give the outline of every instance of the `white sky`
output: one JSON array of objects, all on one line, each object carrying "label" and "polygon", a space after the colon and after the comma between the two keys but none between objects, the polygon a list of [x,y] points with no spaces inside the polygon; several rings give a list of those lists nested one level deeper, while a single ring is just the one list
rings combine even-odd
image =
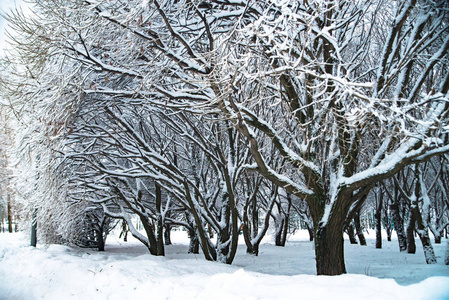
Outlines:
[{"label": "white sky", "polygon": [[[0,14],[5,14],[16,7],[22,5],[22,0],[0,0]],[[0,15],[0,55],[3,51],[4,46],[5,48],[5,30],[7,26],[7,23],[5,19]]]}]

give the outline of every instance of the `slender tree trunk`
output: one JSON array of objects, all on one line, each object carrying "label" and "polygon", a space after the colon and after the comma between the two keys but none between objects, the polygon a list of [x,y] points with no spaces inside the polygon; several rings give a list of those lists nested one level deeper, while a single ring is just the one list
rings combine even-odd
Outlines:
[{"label": "slender tree trunk", "polygon": [[155,188],[156,208],[157,212],[156,229],[156,241],[157,245],[156,246],[157,248],[156,255],[160,256],[164,256],[165,254],[164,242],[163,238],[164,220],[162,214],[162,193],[161,188],[159,184],[155,184]]},{"label": "slender tree trunk", "polygon": [[282,204],[278,203],[278,210],[282,217],[281,222],[276,223],[276,230],[275,245],[278,246],[284,247],[286,243],[288,233],[289,221],[291,206],[291,194],[287,193],[288,206],[286,212],[284,212],[280,206]]},{"label": "slender tree trunk", "polygon": [[400,215],[399,208],[399,197],[398,193],[399,193],[398,189],[395,184],[394,191],[394,195],[392,201],[391,207],[390,207],[394,225],[394,228],[397,234],[398,240],[399,248],[401,252],[409,250],[408,249],[407,242],[408,236],[405,231],[404,228],[404,222]]},{"label": "slender tree trunk", "polygon": [[157,218],[157,227],[156,225],[157,231],[156,237],[157,243],[157,255],[159,256],[163,256],[165,255],[164,236],[164,228],[163,219],[161,215],[160,214]]},{"label": "slender tree trunk", "polygon": [[351,223],[347,228],[347,233],[349,237],[350,243],[353,244],[358,244],[357,239],[355,237],[355,232],[354,227]]},{"label": "slender tree trunk", "polygon": [[32,218],[31,223],[32,221],[31,228],[31,246],[36,247],[37,243],[37,211],[35,208],[32,214]]},{"label": "slender tree trunk", "polygon": [[360,245],[365,246],[367,245],[366,240],[363,233],[363,229],[361,225],[360,216],[360,212],[356,212],[354,219],[354,223],[355,225],[356,231],[360,244]]},{"label": "slender tree trunk", "polygon": [[278,222],[276,223],[275,238],[275,245],[278,246],[284,246],[286,245],[282,243],[282,231],[284,227],[284,225],[285,219],[282,217],[280,222]]},{"label": "slender tree trunk", "polygon": [[409,220],[407,227],[407,253],[414,254],[416,253],[416,248],[414,235],[415,227],[415,221],[416,223],[415,217],[413,212],[411,210]]},{"label": "slender tree trunk", "polygon": [[392,239],[391,238],[392,232],[391,227],[387,226],[386,229],[387,237],[387,241],[390,242],[391,242]]},{"label": "slender tree trunk", "polygon": [[197,254],[199,253],[199,241],[195,232],[193,228],[188,228],[188,233],[190,241],[189,244],[188,253]]},{"label": "slender tree trunk", "polygon": [[253,195],[252,199],[248,199],[246,205],[244,206],[243,217],[242,231],[247,248],[246,253],[257,256],[259,251],[259,243],[254,243],[256,237],[258,233],[258,217],[257,202],[257,198]]},{"label": "slender tree trunk", "polygon": [[375,218],[376,238],[376,247],[377,249],[381,249],[382,247],[382,228],[381,223],[383,203],[383,193],[381,192],[380,191],[378,199],[379,201],[377,208],[376,206]]},{"label": "slender tree trunk", "polygon": [[306,225],[309,235],[309,241],[313,241],[314,239],[314,231],[312,227],[307,224]]},{"label": "slender tree trunk", "polygon": [[127,235],[128,233],[127,224],[123,219],[122,224],[122,230],[119,236],[120,239],[122,236],[123,235],[124,242],[127,242]]},{"label": "slender tree trunk", "polygon": [[11,233],[13,232],[13,221],[11,205],[10,196],[8,193],[7,198],[7,204],[8,222],[8,232]]},{"label": "slender tree trunk", "polygon": [[170,245],[172,244],[171,239],[171,226],[168,224],[166,224],[164,229],[164,241],[165,245]]},{"label": "slender tree trunk", "polygon": [[446,245],[445,258],[444,260],[445,264],[445,265],[449,265],[449,239],[447,239]]},{"label": "slender tree trunk", "polygon": [[437,263],[435,253],[429,236],[429,232],[427,227],[426,227],[422,217],[421,213],[417,204],[418,203],[414,203],[411,208],[413,211],[415,216],[417,227],[416,233],[417,232],[422,244],[423,250],[427,264],[435,264]]},{"label": "slender tree trunk", "polygon": [[99,228],[101,229],[96,231],[97,235],[97,245],[98,251],[105,251],[105,242],[103,238],[103,233],[101,228]]},{"label": "slender tree trunk", "polygon": [[222,210],[221,223],[225,225],[220,230],[217,235],[217,260],[223,263],[227,263],[227,259],[229,252],[230,240],[231,236],[229,230],[231,211],[229,197],[228,193],[224,193],[223,198]]}]

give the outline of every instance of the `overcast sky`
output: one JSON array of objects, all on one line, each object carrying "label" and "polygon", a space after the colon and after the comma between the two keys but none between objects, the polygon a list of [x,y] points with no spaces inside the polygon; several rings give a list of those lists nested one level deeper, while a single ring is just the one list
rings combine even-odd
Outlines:
[{"label": "overcast sky", "polygon": [[[0,14],[3,14],[7,13],[12,9],[17,6],[21,6],[22,0],[0,0]],[[5,29],[7,25],[5,19],[0,15],[0,53],[2,52],[5,44],[4,39],[5,41]]]}]

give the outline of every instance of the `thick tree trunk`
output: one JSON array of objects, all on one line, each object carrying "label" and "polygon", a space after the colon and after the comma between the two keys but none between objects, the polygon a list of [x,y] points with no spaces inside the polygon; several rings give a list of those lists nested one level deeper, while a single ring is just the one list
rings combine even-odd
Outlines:
[{"label": "thick tree trunk", "polygon": [[346,273],[344,258],[344,242],[342,229],[328,224],[327,226],[321,227],[316,231],[315,243],[316,263],[317,275],[338,275]]}]

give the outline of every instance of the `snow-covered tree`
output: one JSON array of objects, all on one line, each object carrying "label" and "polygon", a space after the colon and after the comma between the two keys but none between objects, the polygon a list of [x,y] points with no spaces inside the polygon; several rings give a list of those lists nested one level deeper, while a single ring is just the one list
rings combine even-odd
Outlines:
[{"label": "snow-covered tree", "polygon": [[[343,253],[343,223],[357,200],[363,197],[376,182],[392,176],[406,165],[420,162],[447,151],[447,126],[449,75],[445,69],[449,45],[446,3],[403,1],[390,3],[379,1],[338,1],[276,2],[272,1],[250,25],[242,18],[239,29],[226,39],[221,53],[216,55],[218,62],[214,78],[221,77],[217,105],[247,139],[255,162],[253,168],[275,183],[308,202],[316,232],[317,274],[340,274],[345,272]],[[269,139],[286,162],[281,168],[268,164],[267,154],[260,144]],[[376,34],[384,35],[384,43],[377,45]],[[370,61],[369,56],[380,54],[376,61]],[[233,52],[227,52],[229,44],[234,42]],[[217,74],[230,73],[225,78]],[[393,14],[382,14],[390,9]]]},{"label": "snow-covered tree", "polygon": [[[219,122],[207,137],[213,140],[222,137],[223,142],[210,145],[196,136],[191,142],[209,157],[211,171],[218,177],[211,183],[220,194],[220,210],[215,212],[208,208],[207,196],[170,156],[164,156],[146,144],[141,132],[130,130],[132,152],[149,164],[116,166],[123,176],[135,176],[139,168],[145,168],[145,176],[158,181],[193,215],[205,256],[231,263],[236,246],[238,201],[234,194],[241,167],[257,172],[288,193],[307,202],[314,227],[317,274],[333,275],[344,273],[343,232],[347,217],[375,183],[390,177],[409,164],[416,164],[448,151],[447,133],[449,76],[447,64],[449,42],[447,1],[389,1],[379,0],[341,1],[329,0],[295,1],[195,0],[161,1],[34,0],[36,15],[27,20],[18,16],[13,21],[22,33],[16,39],[17,63],[28,66],[14,69],[8,94],[14,104],[28,113],[27,124],[34,134],[37,127],[43,129],[33,139],[35,149],[41,149],[40,166],[45,167],[52,163],[52,151],[62,147],[56,142],[71,130],[70,125],[86,98],[108,103],[105,109],[121,129],[133,128],[134,120],[113,106],[116,100],[131,105],[144,104],[154,108],[196,114]],[[211,245],[202,225],[205,221],[217,229],[219,244]],[[234,155],[243,146],[234,147],[243,137],[252,157]],[[95,165],[106,174],[116,170]],[[189,131],[181,130],[179,135],[190,139]]]}]

